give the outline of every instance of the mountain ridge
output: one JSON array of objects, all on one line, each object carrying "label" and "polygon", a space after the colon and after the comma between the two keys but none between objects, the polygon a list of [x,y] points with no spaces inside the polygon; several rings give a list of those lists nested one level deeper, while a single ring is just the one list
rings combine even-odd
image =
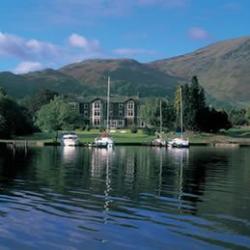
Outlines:
[{"label": "mountain ridge", "polygon": [[207,46],[186,54],[146,63],[141,63],[134,59],[127,58],[113,59],[90,59],[77,63],[66,65],[56,70],[52,69],[47,69],[20,75],[17,75],[10,72],[0,72],[0,85],[6,88],[7,92],[15,97],[20,98],[33,93],[40,88],[46,88],[63,93],[74,93],[84,95],[103,95],[106,90],[107,75],[111,75],[112,83],[111,90],[113,94],[122,95],[159,96],[173,96],[176,86],[183,82],[189,82],[193,75],[197,75],[201,84],[210,95],[221,101],[236,102],[249,102],[250,98],[250,36],[245,36],[211,44]]}]

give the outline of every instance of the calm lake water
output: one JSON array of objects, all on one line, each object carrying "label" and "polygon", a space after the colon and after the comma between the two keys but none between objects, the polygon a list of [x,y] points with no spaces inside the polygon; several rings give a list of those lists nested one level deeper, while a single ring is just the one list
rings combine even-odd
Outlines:
[{"label": "calm lake water", "polygon": [[27,154],[22,150],[13,151],[1,148],[0,153],[0,249],[144,249],[250,249],[250,148],[225,148],[193,147],[189,149],[174,149],[170,150],[146,147],[116,147],[111,152],[104,149],[46,147],[42,148],[30,148]]}]

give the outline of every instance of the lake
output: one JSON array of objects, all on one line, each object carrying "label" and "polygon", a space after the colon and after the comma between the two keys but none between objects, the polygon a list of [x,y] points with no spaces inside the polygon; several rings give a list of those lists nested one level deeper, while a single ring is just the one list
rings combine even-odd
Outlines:
[{"label": "lake", "polygon": [[28,153],[21,149],[15,151],[1,147],[0,154],[0,249],[152,249],[250,249],[250,148],[230,148],[192,147],[188,149],[173,149],[142,147],[116,147],[112,150],[89,148],[46,147],[36,148],[29,148]]}]

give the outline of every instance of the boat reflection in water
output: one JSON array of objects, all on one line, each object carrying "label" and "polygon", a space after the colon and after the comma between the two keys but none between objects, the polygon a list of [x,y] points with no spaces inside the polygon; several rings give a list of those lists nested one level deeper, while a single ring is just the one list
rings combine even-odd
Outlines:
[{"label": "boat reflection in water", "polygon": [[189,150],[186,148],[172,148],[168,149],[168,151],[173,158],[174,158],[176,163],[179,168],[178,175],[178,190],[177,194],[178,204],[178,209],[181,213],[182,209],[182,203],[184,191],[183,190],[183,171],[185,162],[189,161],[188,160],[189,154]]},{"label": "boat reflection in water", "polygon": [[62,146],[62,158],[64,163],[68,164],[72,164],[72,162],[76,162],[77,161],[77,157],[79,149],[80,148],[68,146],[64,146],[63,148]]},{"label": "boat reflection in water", "polygon": [[105,172],[105,176],[104,197],[104,223],[106,224],[108,221],[109,216],[108,215],[109,210],[112,202],[111,191],[112,191],[111,184],[111,180],[112,162],[112,158],[114,154],[114,152],[112,148],[111,149],[107,148],[94,148],[92,149],[91,170],[91,176],[96,178],[100,178]]}]

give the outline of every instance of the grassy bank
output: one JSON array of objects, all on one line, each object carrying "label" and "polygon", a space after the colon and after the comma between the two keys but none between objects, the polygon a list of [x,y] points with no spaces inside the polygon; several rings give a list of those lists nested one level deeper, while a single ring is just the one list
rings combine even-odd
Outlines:
[{"label": "grassy bank", "polygon": [[[199,144],[222,143],[229,143],[250,144],[250,127],[243,128],[234,128],[219,134],[202,133],[198,133],[188,132],[185,134],[189,139],[191,144]],[[145,135],[141,129],[136,133],[131,133],[130,130],[116,130],[111,134],[116,143],[127,144],[136,144],[140,143],[144,144],[148,144],[156,137],[152,135]],[[27,140],[45,142],[51,142],[55,140],[56,133],[48,133],[42,132],[40,133],[35,133],[29,136],[14,138],[21,140]],[[99,130],[91,130],[89,131],[76,131],[80,139],[80,142],[84,144],[87,143],[92,143],[96,137],[98,137],[100,134]],[[169,132],[171,133],[166,134],[166,138],[170,139],[176,137],[176,134],[173,132]],[[59,132],[59,135],[63,132]]]}]

